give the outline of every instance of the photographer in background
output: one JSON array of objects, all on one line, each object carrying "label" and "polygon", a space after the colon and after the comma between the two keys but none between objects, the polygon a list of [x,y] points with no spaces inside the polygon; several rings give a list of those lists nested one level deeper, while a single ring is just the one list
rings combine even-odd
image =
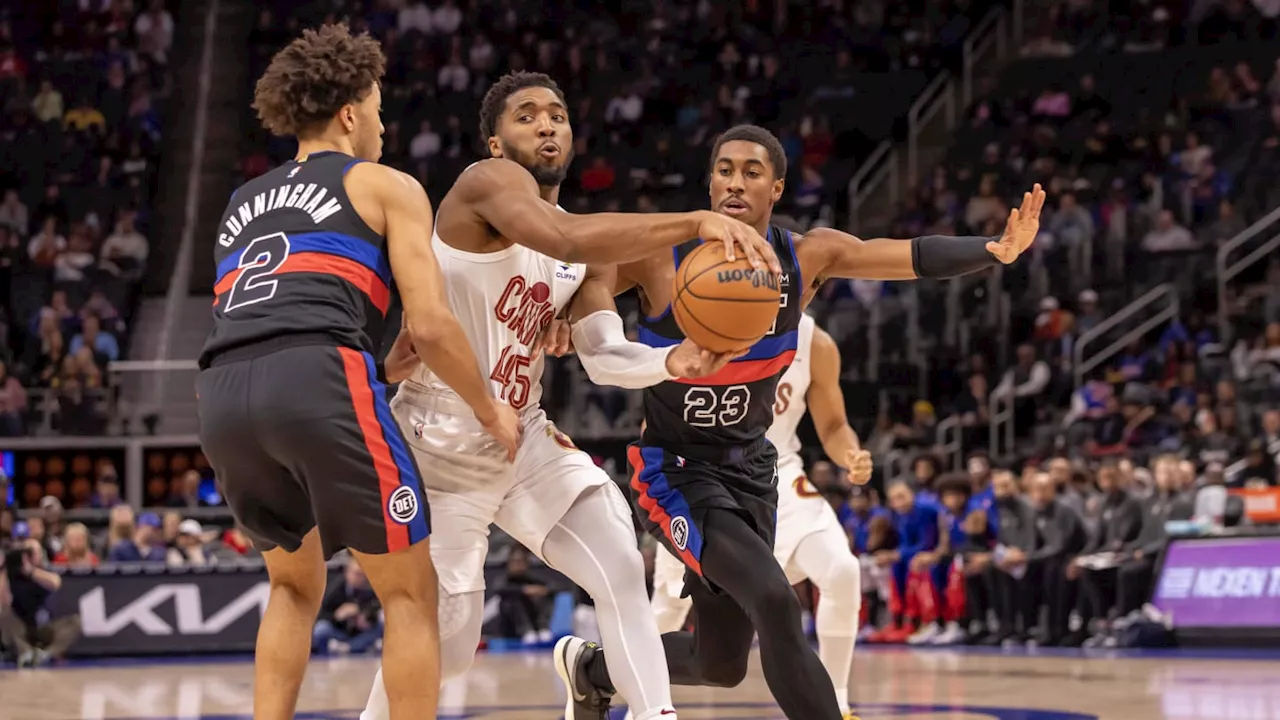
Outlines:
[{"label": "photographer in background", "polygon": [[59,575],[46,569],[46,556],[39,542],[27,539],[7,549],[3,555],[2,579],[4,587],[0,587],[0,644],[14,652],[19,667],[39,666],[60,658],[80,634],[80,620],[78,616],[51,619],[46,606],[48,599],[60,589],[62,580]]}]

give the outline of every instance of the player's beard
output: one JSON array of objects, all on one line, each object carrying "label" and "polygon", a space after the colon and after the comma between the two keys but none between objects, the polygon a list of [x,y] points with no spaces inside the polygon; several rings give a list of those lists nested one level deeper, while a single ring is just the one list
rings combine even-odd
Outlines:
[{"label": "player's beard", "polygon": [[539,187],[554,188],[560,186],[566,178],[568,169],[574,157],[572,144],[568,147],[561,146],[561,152],[564,162],[558,166],[550,166],[542,163],[536,153],[531,156],[524,155],[504,141],[500,141],[504,157],[519,164],[532,174]]}]

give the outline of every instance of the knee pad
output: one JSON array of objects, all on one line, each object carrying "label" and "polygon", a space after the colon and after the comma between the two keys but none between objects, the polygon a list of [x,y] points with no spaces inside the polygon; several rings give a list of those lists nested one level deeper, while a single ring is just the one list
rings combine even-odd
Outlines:
[{"label": "knee pad", "polygon": [[748,604],[746,609],[753,619],[757,616],[767,620],[778,619],[784,622],[792,615],[799,616],[800,606],[794,590],[782,573],[770,573],[762,580],[751,598],[745,598]]},{"label": "knee pad", "polygon": [[744,654],[739,658],[724,658],[708,664],[701,668],[702,679],[709,685],[714,687],[729,688],[735,687],[742,683],[747,674],[749,665],[749,654]]},{"label": "knee pad", "polygon": [[816,620],[818,633],[822,635],[849,636],[856,635],[862,603],[861,574],[861,567],[857,560],[851,557],[844,557],[834,560],[823,578],[817,583],[821,594]]},{"label": "knee pad", "polygon": [[484,595],[482,591],[454,595],[442,592],[439,600],[438,619],[441,651],[440,656],[442,682],[465,674],[473,663],[483,621],[483,611]]}]

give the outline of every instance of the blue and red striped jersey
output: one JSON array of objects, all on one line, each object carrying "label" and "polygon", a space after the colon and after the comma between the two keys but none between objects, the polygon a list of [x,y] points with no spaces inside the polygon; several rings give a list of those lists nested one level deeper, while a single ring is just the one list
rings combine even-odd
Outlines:
[{"label": "blue and red striped jersey", "polygon": [[[644,444],[673,448],[683,445],[718,446],[746,446],[764,436],[774,418],[772,409],[778,378],[786,371],[795,355],[804,289],[791,232],[770,225],[767,236],[783,268],[779,281],[782,295],[777,319],[771,331],[743,356],[732,361],[714,375],[694,380],[678,379],[647,388],[643,392],[645,427]],[[652,347],[676,346],[685,338],[668,307],[656,317],[641,317],[638,340]],[[673,261],[676,267],[703,241],[695,239],[673,248]]]},{"label": "blue and red striped jersey", "polygon": [[219,352],[291,334],[330,335],[334,345],[377,354],[392,293],[392,274],[384,238],[368,227],[352,206],[343,184],[347,171],[360,160],[338,152],[325,152],[290,161],[238,188],[220,220],[214,258],[217,266],[213,306],[214,326],[201,355],[202,367]]}]

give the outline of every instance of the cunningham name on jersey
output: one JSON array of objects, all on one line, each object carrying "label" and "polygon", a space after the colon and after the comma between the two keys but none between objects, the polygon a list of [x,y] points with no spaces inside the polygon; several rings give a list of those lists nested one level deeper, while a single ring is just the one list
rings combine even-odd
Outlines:
[{"label": "cunningham name on jersey", "polygon": [[[224,225],[226,232],[220,233],[218,241],[223,247],[230,247],[248,224],[267,213],[285,208],[298,209],[310,215],[316,225],[342,210],[343,206],[336,197],[329,196],[327,189],[314,183],[297,183],[280,185],[258,193],[228,212]],[[297,167],[289,177],[296,173]]]}]

